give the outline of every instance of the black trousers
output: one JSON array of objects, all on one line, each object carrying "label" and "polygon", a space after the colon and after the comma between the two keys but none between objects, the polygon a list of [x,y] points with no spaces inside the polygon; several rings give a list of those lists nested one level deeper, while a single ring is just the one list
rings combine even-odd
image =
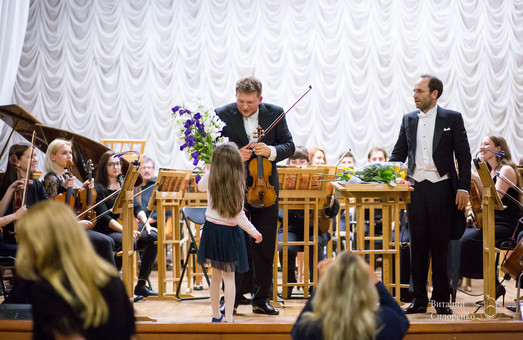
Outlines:
[{"label": "black trousers", "polygon": [[[237,306],[240,298],[249,286],[252,278],[253,295],[252,302],[253,305],[262,305],[272,297],[273,262],[275,249],[277,230],[278,204],[278,199],[273,206],[264,208],[254,208],[246,204],[247,215],[250,219],[252,223],[263,236],[263,242],[256,244],[249,234],[246,240],[247,244],[248,256],[253,259],[249,261],[250,268],[248,272],[244,273],[235,273],[236,279],[236,297],[235,306]],[[251,254],[248,253],[251,249]]]},{"label": "black trousers", "polygon": [[107,235],[91,230],[87,230],[86,232],[89,239],[95,250],[98,255],[110,263],[115,265],[114,257],[113,252],[115,248],[115,243],[113,239]]},{"label": "black trousers", "polygon": [[[143,252],[141,256],[141,263],[138,278],[139,279],[147,280],[152,270],[152,267],[157,254],[157,246],[155,243],[157,239],[157,234],[153,230],[149,235],[144,228],[141,233],[138,241],[133,240],[135,249],[143,249]],[[121,250],[122,244],[122,233],[115,232],[108,235],[114,240],[116,249],[117,251]],[[121,262],[120,265],[121,268]]]},{"label": "black trousers", "polygon": [[411,266],[412,292],[414,296],[414,303],[422,305],[428,305],[428,299],[426,287],[428,276],[429,262],[432,258],[432,273],[433,287],[432,300],[439,302],[449,302],[450,296],[447,262],[451,228],[453,224],[453,215],[455,203],[455,196],[450,179],[434,183],[427,181],[415,182],[414,190],[411,194],[411,202],[407,207],[411,245]]}]

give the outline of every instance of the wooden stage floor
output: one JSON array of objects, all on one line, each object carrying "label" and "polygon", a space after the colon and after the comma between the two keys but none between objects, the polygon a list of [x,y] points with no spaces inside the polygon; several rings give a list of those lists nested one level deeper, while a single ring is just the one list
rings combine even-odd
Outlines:
[{"label": "wooden stage floor", "polygon": [[[210,324],[211,312],[210,299],[176,301],[147,299],[142,300],[134,304],[137,320],[137,328],[139,339],[166,339],[181,338],[185,340],[200,339],[290,339],[289,333],[306,300],[294,297],[285,300],[284,307],[280,308],[280,315],[274,316],[253,314],[250,306],[240,304],[234,324]],[[471,296],[458,291],[456,304],[452,307],[455,315],[441,317],[433,313],[434,309],[429,307],[427,314],[408,315],[411,325],[406,339],[468,339],[472,340],[485,339],[523,339],[523,322],[515,320],[515,314],[502,306],[502,300],[498,298],[498,311],[504,314],[503,317],[482,318],[472,315],[477,308],[475,301],[480,300],[482,296]],[[30,339],[32,326],[30,321],[0,320],[0,339]],[[513,305],[516,297],[515,281],[511,280],[504,283],[507,290],[505,305]],[[472,294],[477,295],[482,293],[482,280],[472,280]],[[209,287],[204,283],[203,290],[190,292],[195,296],[209,296]],[[151,279],[154,288],[157,284],[157,272],[153,271]],[[185,293],[186,283],[181,290]],[[481,308],[478,313],[484,313]]]},{"label": "wooden stage floor", "polygon": [[[148,317],[163,323],[201,323],[209,322],[211,318],[211,312],[210,299],[175,301],[145,299],[134,304],[137,317]],[[435,310],[429,306],[427,314],[416,314],[408,316],[411,323],[442,323],[459,321],[464,322],[479,321],[477,316],[473,318],[470,314],[474,313],[478,307],[475,302],[482,299],[483,280],[472,280],[472,291],[467,294],[461,291],[457,293],[456,303],[451,307],[454,312],[454,316],[440,316],[433,314]],[[251,306],[245,305],[240,305],[234,319],[236,323],[261,324],[293,324],[307,301],[303,298],[298,297],[295,288],[293,298],[285,300],[278,316],[273,316],[253,314]],[[514,305],[516,296],[515,280],[510,280],[503,283],[507,291],[505,298],[505,306]],[[491,321],[510,321],[515,320],[515,313],[508,310],[502,306],[502,296],[497,301],[497,311],[506,314],[501,318],[497,317],[485,318]],[[193,291],[188,293],[194,296],[203,297],[209,297],[209,288],[205,282],[202,291]],[[156,288],[157,280],[157,272],[153,272],[151,276],[152,285]],[[184,281],[181,293],[186,291],[187,286]],[[483,313],[483,308],[479,308],[478,313]],[[406,303],[403,307],[408,306]]]}]

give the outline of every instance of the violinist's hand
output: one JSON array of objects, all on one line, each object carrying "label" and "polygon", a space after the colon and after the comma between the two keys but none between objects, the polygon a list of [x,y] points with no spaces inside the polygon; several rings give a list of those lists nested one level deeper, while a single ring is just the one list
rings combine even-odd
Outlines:
[{"label": "violinist's hand", "polygon": [[457,206],[459,210],[463,210],[466,206],[469,200],[469,195],[468,193],[464,191],[458,190],[456,194],[456,198],[455,203]]},{"label": "violinist's hand", "polygon": [[253,145],[254,152],[257,156],[261,156],[268,157],[271,155],[271,151],[269,147],[264,143],[262,143],[261,142]]},{"label": "violinist's hand", "polygon": [[263,239],[262,234],[258,232],[254,237],[255,241],[255,243],[261,243]]},{"label": "violinist's hand", "polygon": [[85,230],[89,230],[93,227],[93,223],[87,220],[81,220],[83,221],[78,221],[78,224]]},{"label": "violinist's hand", "polygon": [[69,177],[63,182],[63,186],[66,188],[74,188],[75,184],[75,179],[72,175],[71,177]]},{"label": "violinist's hand", "polygon": [[133,230],[133,238],[137,241],[139,240],[140,236],[140,232],[136,230]]},{"label": "violinist's hand", "polygon": [[249,148],[251,145],[251,143],[249,143],[243,147],[239,149],[240,155],[241,153],[242,161],[244,162],[248,161],[252,156],[253,150],[249,149]]},{"label": "violinist's hand", "polygon": [[94,187],[94,181],[93,179],[89,180],[91,181],[87,180],[83,183],[82,188],[86,188],[93,189]]},{"label": "violinist's hand", "polygon": [[152,227],[149,223],[150,222],[146,222],[144,226],[147,233],[150,234],[151,232],[152,231],[156,231],[154,232],[158,233],[157,228]]},{"label": "violinist's hand", "polygon": [[21,207],[14,213],[15,220],[17,220],[26,213],[27,213],[27,209],[25,205]]},{"label": "violinist's hand", "polygon": [[21,180],[14,181],[8,188],[8,190],[13,191],[18,190],[22,190],[24,187],[25,179],[19,179]]}]

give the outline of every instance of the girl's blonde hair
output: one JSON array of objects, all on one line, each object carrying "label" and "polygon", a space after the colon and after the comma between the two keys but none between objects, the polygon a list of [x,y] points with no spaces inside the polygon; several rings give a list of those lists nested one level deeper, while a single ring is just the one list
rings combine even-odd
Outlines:
[{"label": "girl's blonde hair", "polygon": [[18,248],[16,258],[16,270],[22,278],[30,280],[46,279],[71,307],[83,322],[83,328],[96,327],[109,319],[109,309],[100,291],[109,281],[114,276],[118,276],[115,268],[97,255],[85,233],[78,224],[76,217],[70,208],[62,203],[47,200],[38,203],[30,208],[28,213],[19,219],[17,227]]},{"label": "girl's blonde hair", "polygon": [[47,173],[52,172],[57,174],[62,172],[64,170],[62,169],[57,168],[55,162],[52,161],[50,156],[56,154],[62,146],[67,145],[72,149],[72,143],[73,142],[62,139],[55,139],[48,145],[45,158],[44,165],[44,169],[45,173]]},{"label": "girl's blonde hair", "polygon": [[313,324],[321,327],[324,339],[330,340],[335,339],[375,339],[377,332],[376,313],[378,309],[379,297],[376,289],[372,282],[365,263],[359,256],[345,251],[331,263],[325,275],[320,281],[312,301],[313,311],[304,313],[300,322],[306,327]]},{"label": "girl's blonde hair", "polygon": [[245,170],[244,165],[236,144],[229,142],[217,145],[213,152],[211,167],[209,178],[209,192],[212,202],[212,208],[216,210],[221,216],[228,218],[232,218],[239,214],[243,209],[245,193]]}]

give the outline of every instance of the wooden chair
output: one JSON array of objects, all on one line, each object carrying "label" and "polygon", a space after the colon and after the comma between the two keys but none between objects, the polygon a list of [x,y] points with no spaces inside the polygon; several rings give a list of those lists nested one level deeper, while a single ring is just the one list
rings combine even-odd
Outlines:
[{"label": "wooden chair", "polygon": [[[135,151],[139,152],[141,156],[139,160],[141,162],[145,148],[145,140],[140,140],[128,139],[130,140],[122,139],[101,139],[100,142],[108,147],[117,153],[128,151]],[[136,155],[129,153],[122,157],[128,161],[133,161],[136,159]]]}]

